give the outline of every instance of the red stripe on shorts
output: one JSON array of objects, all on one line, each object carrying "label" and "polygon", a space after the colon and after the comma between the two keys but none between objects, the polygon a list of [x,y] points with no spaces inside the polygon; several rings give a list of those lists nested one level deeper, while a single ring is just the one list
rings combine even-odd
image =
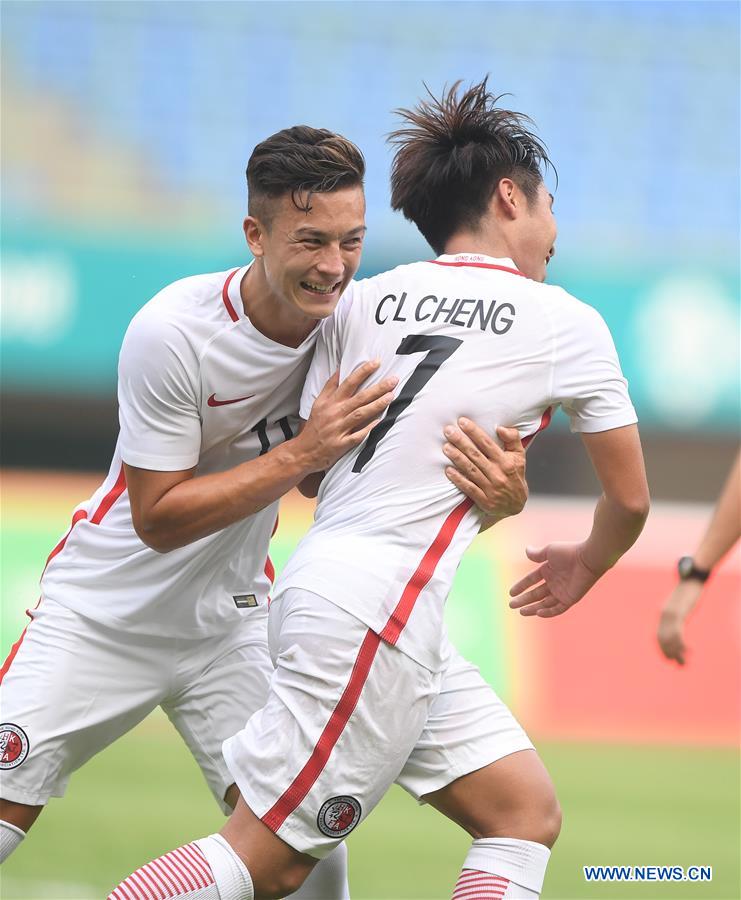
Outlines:
[{"label": "red stripe on shorts", "polygon": [[343,693],[306,764],[290,786],[267,813],[262,817],[262,821],[273,831],[277,831],[289,816],[301,803],[323,770],[332,751],[357,704],[381,640],[377,634],[369,630],[362,643],[349,680]]},{"label": "red stripe on shorts", "polygon": [[239,321],[239,317],[232,304],[228,292],[229,286],[234,276],[239,269],[235,269],[228,276],[223,286],[222,293],[222,299],[225,307],[232,321]]},{"label": "red stripe on shorts", "polygon": [[418,567],[407,584],[397,605],[380,635],[382,639],[391,644],[396,643],[410,616],[419,595],[431,578],[440,559],[451,542],[460,523],[465,515],[473,506],[473,501],[466,498],[448,515],[436,537],[424,555]]},{"label": "red stripe on shorts", "polygon": [[290,786],[267,813],[262,817],[262,821],[273,831],[277,831],[289,816],[301,803],[323,770],[334,747],[358,702],[381,640],[394,644],[405,626],[417,598],[432,576],[438,562],[450,543],[460,522],[474,504],[466,498],[448,516],[414,574],[408,583],[396,608],[380,635],[369,630],[361,646],[348,683],[309,759]]}]

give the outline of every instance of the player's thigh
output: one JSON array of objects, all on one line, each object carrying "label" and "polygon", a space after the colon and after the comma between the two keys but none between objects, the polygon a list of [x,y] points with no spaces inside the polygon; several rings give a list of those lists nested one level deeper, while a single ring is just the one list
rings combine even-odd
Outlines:
[{"label": "player's thigh", "polygon": [[524,750],[510,754],[483,768],[462,776],[435,792],[426,795],[424,800],[467,831],[474,838],[503,837],[532,841],[551,847],[557,839],[561,825],[561,814],[554,788],[546,769],[535,750]]},{"label": "player's thigh", "polygon": [[256,607],[245,618],[239,627],[222,636],[208,638],[197,642],[184,642],[179,651],[179,663],[186,684],[162,703],[163,708],[196,759],[217,802],[225,813],[231,812],[231,805],[225,802],[226,793],[234,781],[227,769],[222,752],[222,742],[242,729],[247,721],[267,700],[269,683],[273,670],[267,643],[267,611]]},{"label": "player's thigh", "polygon": [[51,796],[63,796],[70,773],[138,723],[159,704],[168,676],[165,661],[168,655],[154,639],[128,636],[101,626],[49,600],[44,600],[36,610],[0,687],[2,770],[2,797],[10,801],[43,806]]},{"label": "player's thigh", "polygon": [[530,829],[533,818],[547,817],[550,829],[557,807],[552,782],[526,734],[507,707],[484,680],[477,669],[454,651],[443,675],[440,692],[433,705],[423,731],[397,782],[422,802],[428,802],[477,837],[507,833],[511,837],[526,837],[511,831],[519,828]]},{"label": "player's thigh", "polygon": [[266,706],[252,717],[243,731],[223,745],[226,761],[248,806],[263,823],[294,849],[321,859],[369,813],[396,778],[424,725],[440,679],[386,643],[356,619],[322,598],[305,592],[288,590],[271,609],[271,645],[276,663]]}]

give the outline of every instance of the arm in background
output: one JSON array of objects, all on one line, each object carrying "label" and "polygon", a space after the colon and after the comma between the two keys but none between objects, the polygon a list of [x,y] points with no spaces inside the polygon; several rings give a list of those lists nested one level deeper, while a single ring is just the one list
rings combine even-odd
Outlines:
[{"label": "arm in background", "polygon": [[[694,564],[699,570],[710,572],[732,547],[741,535],[741,451],[737,456],[725,483],[705,533],[693,557]],[[657,636],[660,647],[666,658],[684,665],[686,660],[686,647],[684,639],[684,623],[699,600],[704,589],[704,581],[697,578],[688,578],[679,582],[668,598],[661,613]]]}]

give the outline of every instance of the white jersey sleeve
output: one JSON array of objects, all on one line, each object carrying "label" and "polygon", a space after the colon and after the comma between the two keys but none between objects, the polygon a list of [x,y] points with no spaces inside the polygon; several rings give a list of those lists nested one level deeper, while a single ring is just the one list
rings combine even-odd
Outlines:
[{"label": "white jersey sleeve", "polygon": [[121,455],[124,462],[135,467],[159,471],[178,471],[194,467],[199,461],[202,436],[197,353],[175,321],[144,308],[133,320],[125,336],[119,359],[118,386]]},{"label": "white jersey sleeve", "polygon": [[302,393],[300,407],[300,417],[306,421],[309,417],[313,404],[329,379],[340,367],[343,343],[342,335],[352,299],[353,283],[346,290],[333,314],[322,322],[312,361]]},{"label": "white jersey sleeve", "polygon": [[559,290],[567,302],[558,310],[554,328],[554,359],[552,393],[554,404],[560,404],[569,417],[572,432],[596,433],[636,423],[637,417],[629,396],[627,382],[622,373],[615,346],[607,325],[598,311]]}]

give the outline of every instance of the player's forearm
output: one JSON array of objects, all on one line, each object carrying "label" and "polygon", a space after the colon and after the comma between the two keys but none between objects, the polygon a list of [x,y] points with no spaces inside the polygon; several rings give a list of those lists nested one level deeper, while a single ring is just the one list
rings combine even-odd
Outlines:
[{"label": "player's forearm", "polygon": [[705,534],[693,557],[696,567],[708,571],[712,569],[729,550],[741,535],[741,452],[737,457],[726,481],[719,500]]},{"label": "player's forearm", "polygon": [[186,545],[219,531],[265,508],[288,492],[312,472],[314,463],[310,454],[306,452],[301,441],[297,437],[275,448],[264,455],[225,472],[190,478],[175,485],[154,504],[137,530],[143,541],[158,552],[167,552]]},{"label": "player's forearm", "polygon": [[643,529],[649,510],[648,496],[638,497],[629,504],[612,499],[603,494],[596,506],[592,530],[581,551],[582,562],[595,574],[599,576],[612,567],[635,542]]}]

